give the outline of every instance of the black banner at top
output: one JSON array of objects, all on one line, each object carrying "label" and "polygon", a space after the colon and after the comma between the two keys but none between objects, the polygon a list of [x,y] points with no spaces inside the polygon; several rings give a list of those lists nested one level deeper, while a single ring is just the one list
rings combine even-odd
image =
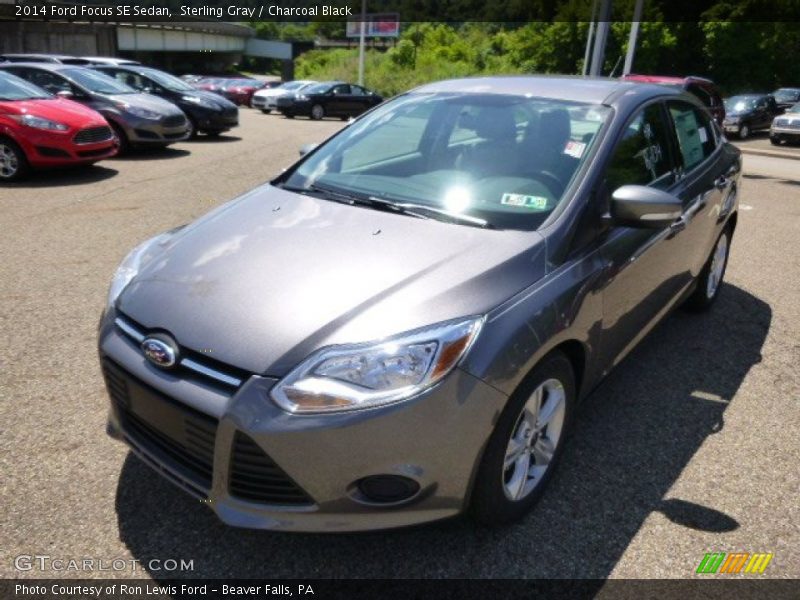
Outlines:
[{"label": "black banner at top", "polygon": [[[59,0],[15,0],[14,4],[0,3],[0,19],[58,20],[104,22],[182,22],[198,20],[225,22],[286,21],[355,21],[361,18],[362,0]],[[542,22],[563,21],[568,22],[597,20],[599,14],[609,14],[609,21],[628,21],[632,19],[636,0],[453,0],[366,0],[367,13],[396,13],[402,22],[428,21],[449,22],[499,22],[506,23],[538,21]],[[800,0],[738,0],[734,2],[722,0],[644,0],[643,21],[734,21],[745,22],[800,21]],[[610,13],[600,9],[605,2],[609,3]]]}]

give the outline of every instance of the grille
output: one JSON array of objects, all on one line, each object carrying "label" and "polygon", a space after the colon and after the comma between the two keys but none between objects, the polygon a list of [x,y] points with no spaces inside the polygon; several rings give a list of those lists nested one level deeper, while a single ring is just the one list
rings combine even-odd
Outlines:
[{"label": "grille", "polygon": [[163,126],[168,127],[176,127],[184,125],[186,122],[184,115],[175,115],[173,116],[169,116],[164,118],[162,122]]},{"label": "grille", "polygon": [[800,129],[800,119],[796,120],[782,119],[777,119],[775,122],[775,126],[778,127],[792,129]]},{"label": "grille", "polygon": [[[216,420],[187,406],[172,401],[127,374],[111,362],[106,360],[103,369],[108,392],[118,408],[123,428],[132,442],[162,463],[183,475],[199,488],[209,491],[212,480],[214,445],[217,425]],[[140,404],[144,400],[150,405],[150,411],[158,411],[158,424],[151,423],[134,411],[131,400],[131,386],[139,388]]]},{"label": "grille", "polygon": [[238,431],[234,437],[229,483],[230,495],[241,499],[266,504],[293,505],[309,505],[314,503],[303,490],[293,482],[251,438]]},{"label": "grille", "polygon": [[70,157],[69,153],[61,149],[49,147],[41,146],[36,146],[36,151],[41,155],[46,157],[61,158],[68,158]]},{"label": "grille", "polygon": [[113,135],[112,129],[106,125],[98,127],[83,129],[76,134],[73,139],[74,143],[79,144],[87,144],[105,141],[112,139]]},{"label": "grille", "polygon": [[[211,381],[217,385],[221,385],[228,391],[232,388],[238,388],[251,374],[243,369],[239,369],[221,361],[215,360],[202,353],[195,352],[188,348],[181,346],[179,349],[181,357],[179,369],[185,373]],[[147,328],[120,313],[115,322],[120,331],[137,344],[141,344],[148,332]]]}]

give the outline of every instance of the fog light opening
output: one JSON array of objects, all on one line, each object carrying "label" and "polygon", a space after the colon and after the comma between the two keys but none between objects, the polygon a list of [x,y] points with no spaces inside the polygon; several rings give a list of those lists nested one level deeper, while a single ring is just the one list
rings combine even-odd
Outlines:
[{"label": "fog light opening", "polygon": [[391,505],[405,502],[415,497],[420,492],[420,485],[412,479],[402,476],[385,474],[365,477],[357,481],[355,487],[361,500],[372,504]]}]

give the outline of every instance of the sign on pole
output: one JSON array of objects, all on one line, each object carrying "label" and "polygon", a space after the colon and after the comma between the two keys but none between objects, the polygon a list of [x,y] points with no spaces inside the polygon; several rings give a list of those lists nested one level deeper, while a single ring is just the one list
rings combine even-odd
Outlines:
[{"label": "sign on pole", "polygon": [[400,32],[400,27],[399,14],[395,13],[374,13],[365,15],[365,20],[348,21],[346,25],[346,36],[350,38],[360,38],[362,30],[362,23],[366,24],[364,31],[365,37],[398,37]]}]

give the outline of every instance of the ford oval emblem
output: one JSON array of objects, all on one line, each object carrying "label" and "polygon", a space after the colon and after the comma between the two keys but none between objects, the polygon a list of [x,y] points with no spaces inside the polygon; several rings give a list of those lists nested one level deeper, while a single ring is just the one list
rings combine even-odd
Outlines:
[{"label": "ford oval emblem", "polygon": [[153,364],[161,368],[167,369],[176,366],[178,359],[178,352],[175,345],[164,336],[149,336],[142,341],[141,348],[146,358]]}]

